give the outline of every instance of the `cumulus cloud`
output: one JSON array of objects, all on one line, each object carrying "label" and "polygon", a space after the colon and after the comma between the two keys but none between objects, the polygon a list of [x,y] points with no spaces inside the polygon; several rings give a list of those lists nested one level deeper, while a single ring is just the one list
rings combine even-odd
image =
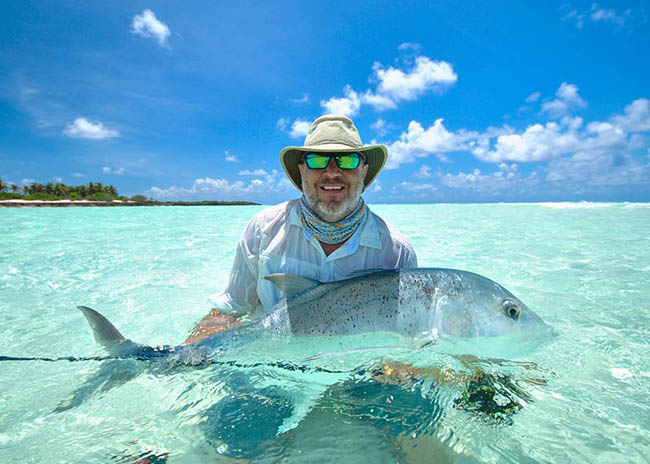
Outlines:
[{"label": "cumulus cloud", "polygon": [[153,11],[146,9],[139,15],[135,15],[132,20],[132,27],[131,32],[146,38],[155,38],[160,46],[166,46],[170,31],[169,27],[157,18]]},{"label": "cumulus cloud", "polygon": [[121,175],[122,174],[126,171],[124,170],[126,169],[122,168],[117,169],[106,166],[102,168],[102,172],[105,174]]},{"label": "cumulus cloud", "polygon": [[563,82],[558,89],[555,94],[557,98],[551,101],[542,104],[542,113],[547,113],[550,117],[558,119],[565,116],[574,110],[579,108],[583,108],[587,106],[586,102],[582,99],[578,93],[578,88],[576,85]]},{"label": "cumulus cloud", "polygon": [[420,179],[430,178],[433,177],[430,171],[430,167],[429,166],[425,164],[420,167],[420,169],[413,174],[414,177]]},{"label": "cumulus cloud", "polygon": [[592,3],[592,11],[589,17],[595,22],[610,22],[620,26],[624,24],[627,18],[630,14],[632,10],[626,10],[623,14],[619,15],[614,9],[608,9],[600,8],[596,3]]},{"label": "cumulus cloud", "polygon": [[437,90],[442,90],[456,82],[458,78],[451,65],[444,61],[434,61],[424,55],[416,58],[414,67],[407,72],[391,67],[384,69],[381,64],[375,63],[374,68],[375,76],[379,83],[376,92],[380,96],[386,97],[396,103],[403,101],[412,101],[426,91]]},{"label": "cumulus cloud", "polygon": [[371,129],[381,137],[386,136],[394,128],[393,125],[388,123],[384,119],[379,118],[376,122],[371,125]]},{"label": "cumulus cloud", "polygon": [[118,137],[119,133],[118,131],[106,128],[101,122],[91,122],[81,116],[71,123],[67,124],[62,133],[68,137],[77,138],[93,139],[98,140]]},{"label": "cumulus cloud", "polygon": [[555,122],[550,122],[545,125],[535,124],[530,126],[522,133],[507,134],[498,136],[493,150],[489,150],[484,146],[478,146],[471,151],[479,159],[487,162],[500,163],[506,161],[531,162],[548,160],[575,150],[580,139],[574,131],[568,131],[561,125]]},{"label": "cumulus cloud", "polygon": [[85,174],[77,172],[76,172],[72,174],[72,177],[79,178],[83,178],[88,177]]},{"label": "cumulus cloud", "polygon": [[539,182],[538,176],[535,172],[524,179],[518,171],[517,164],[509,164],[503,163],[498,166],[499,170],[492,173],[482,173],[480,169],[475,169],[470,173],[460,172],[456,174],[447,173],[439,177],[440,184],[452,189],[462,189],[469,190],[480,193],[493,193],[503,191],[520,192],[523,190],[529,190],[531,187]]},{"label": "cumulus cloud", "polygon": [[291,138],[300,139],[305,137],[308,133],[312,122],[298,118],[292,122],[290,118],[282,118],[277,121],[276,125],[282,132],[286,132]]},{"label": "cumulus cloud", "polygon": [[226,149],[224,158],[227,162],[234,163],[239,163],[240,161],[236,156],[229,154],[231,153],[227,150]]},{"label": "cumulus cloud", "polygon": [[592,3],[590,11],[579,11],[570,4],[563,5],[562,9],[567,12],[561,17],[562,21],[569,22],[573,22],[578,29],[582,29],[586,21],[590,20],[594,23],[606,23],[608,22],[622,27],[631,14],[631,9],[626,10],[621,14],[617,13],[615,9],[608,9],[602,8],[596,3]]},{"label": "cumulus cloud", "polygon": [[25,178],[21,180],[21,185],[24,186],[30,185],[36,182],[34,181],[36,180],[29,178]]},{"label": "cumulus cloud", "polygon": [[243,176],[265,176],[269,174],[264,170],[262,169],[257,169],[252,171],[247,169],[248,170],[243,170],[238,172],[238,175]]},{"label": "cumulus cloud", "polygon": [[624,111],[625,115],[616,116],[612,118],[612,123],[617,126],[627,131],[637,132],[640,131],[650,131],[650,100],[641,97],[625,107]]},{"label": "cumulus cloud", "polygon": [[292,123],[290,134],[289,132],[290,137],[295,138],[304,138],[309,132],[311,126],[311,122],[305,120],[297,119]]},{"label": "cumulus cloud", "polygon": [[344,97],[339,98],[333,97],[326,101],[322,100],[320,103],[327,114],[337,114],[352,117],[357,115],[361,106],[361,99],[358,93],[353,90],[348,84],[343,89]]},{"label": "cumulus cloud", "polygon": [[469,148],[468,140],[477,134],[460,131],[456,133],[448,131],[443,124],[443,119],[441,118],[435,121],[433,125],[426,129],[417,121],[411,121],[406,132],[401,133],[399,140],[388,145],[389,158],[386,164],[386,169],[395,169],[401,164],[411,162],[417,158],[424,157],[433,154],[444,160],[447,153],[461,150]]},{"label": "cumulus cloud", "polygon": [[537,91],[532,93],[524,100],[528,103],[532,103],[538,101],[541,96],[541,92]]},{"label": "cumulus cloud", "polygon": [[238,180],[233,182],[222,178],[217,179],[208,177],[196,179],[191,188],[172,186],[166,189],[152,186],[145,194],[159,200],[221,200],[225,201],[240,200],[252,200],[263,201],[268,200],[269,196],[284,192],[291,192],[296,190],[286,177],[276,170],[272,170],[271,172],[252,180],[248,183]]},{"label": "cumulus cloud", "polygon": [[[373,74],[370,80],[376,84],[376,89],[368,89],[362,92],[355,91],[350,85],[346,85],[343,90],[344,97],[335,97],[319,102],[326,113],[356,116],[359,112],[362,105],[368,105],[379,111],[397,108],[399,103],[406,101],[413,101],[426,92],[443,92],[457,81],[458,77],[450,63],[443,61],[436,61],[424,56],[417,56],[409,70],[404,70],[392,66],[386,67],[377,62],[373,65]],[[413,49],[413,44],[402,44],[401,49]]]}]

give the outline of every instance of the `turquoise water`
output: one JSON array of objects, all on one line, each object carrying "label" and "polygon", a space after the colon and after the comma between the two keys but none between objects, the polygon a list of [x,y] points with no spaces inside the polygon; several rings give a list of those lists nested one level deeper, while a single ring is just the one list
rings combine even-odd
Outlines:
[{"label": "turquoise water", "polygon": [[[445,462],[646,462],[650,451],[650,223],[650,204],[561,203],[547,204],[427,205],[373,205],[373,209],[410,238],[418,253],[420,266],[458,268],[480,273],[504,285],[556,329],[559,336],[524,358],[510,361],[471,360],[462,365],[454,358],[429,352],[426,359],[439,370],[481,369],[494,389],[520,406],[514,413],[493,416],[458,406],[469,382],[434,387],[430,373],[395,384],[378,382],[368,369],[394,360],[422,365],[422,355],[379,353],[329,358],[321,370],[300,370],[295,352],[259,346],[225,366],[161,368],[135,361],[0,361],[0,462],[130,462],[135,455],[168,456],[168,462],[231,462],[228,458],[247,458],[263,462]],[[48,357],[102,355],[76,305],[84,304],[102,311],[128,338],[151,345],[181,343],[197,320],[209,310],[207,296],[221,289],[227,278],[239,234],[250,217],[262,207],[143,207],[135,208],[70,208],[0,209],[0,355]],[[302,408],[297,425],[275,434],[284,419]],[[307,343],[299,348],[306,357],[316,347]],[[279,355],[291,358],[286,366],[276,362]]]}]

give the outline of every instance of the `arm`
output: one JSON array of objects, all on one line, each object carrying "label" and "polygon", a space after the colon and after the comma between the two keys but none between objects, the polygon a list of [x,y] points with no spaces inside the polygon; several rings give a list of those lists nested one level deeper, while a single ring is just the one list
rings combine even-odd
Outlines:
[{"label": "arm", "polygon": [[194,344],[207,337],[223,331],[238,327],[242,323],[241,319],[259,304],[257,292],[257,265],[259,241],[255,220],[253,218],[248,224],[238,244],[228,283],[224,291],[210,297],[215,307],[195,325],[183,344]]},{"label": "arm", "polygon": [[184,345],[197,343],[204,338],[223,331],[238,327],[241,324],[239,320],[243,315],[228,314],[220,312],[218,308],[213,308],[205,317],[198,322],[183,343]]}]

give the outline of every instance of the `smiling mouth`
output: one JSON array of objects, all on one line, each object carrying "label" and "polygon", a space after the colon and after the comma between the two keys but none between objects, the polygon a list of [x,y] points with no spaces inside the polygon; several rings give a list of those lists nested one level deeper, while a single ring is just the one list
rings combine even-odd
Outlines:
[{"label": "smiling mouth", "polygon": [[343,190],[344,187],[342,186],[321,186],[321,189],[328,191],[338,191]]}]

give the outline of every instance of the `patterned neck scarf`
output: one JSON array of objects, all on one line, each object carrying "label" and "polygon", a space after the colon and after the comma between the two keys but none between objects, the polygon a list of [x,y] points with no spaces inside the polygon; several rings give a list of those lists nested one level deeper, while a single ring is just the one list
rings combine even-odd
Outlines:
[{"label": "patterned neck scarf", "polygon": [[301,198],[300,209],[301,219],[304,231],[308,238],[314,237],[321,242],[328,244],[336,244],[341,243],[347,240],[351,237],[368,215],[368,209],[361,198],[356,208],[351,214],[339,221],[332,223],[324,221],[314,212],[310,209],[304,196]]}]

